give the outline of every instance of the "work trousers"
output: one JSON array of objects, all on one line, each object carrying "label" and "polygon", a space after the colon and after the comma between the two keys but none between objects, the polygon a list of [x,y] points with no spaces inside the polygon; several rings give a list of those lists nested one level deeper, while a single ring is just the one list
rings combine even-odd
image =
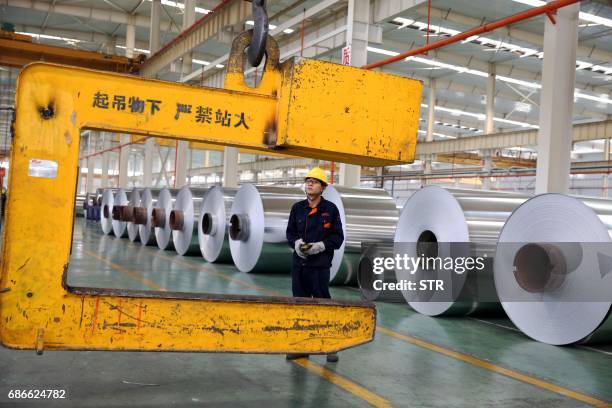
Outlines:
[{"label": "work trousers", "polygon": [[301,262],[295,262],[294,260],[292,271],[292,289],[294,297],[331,298],[329,291],[330,268],[310,267],[305,265]]}]

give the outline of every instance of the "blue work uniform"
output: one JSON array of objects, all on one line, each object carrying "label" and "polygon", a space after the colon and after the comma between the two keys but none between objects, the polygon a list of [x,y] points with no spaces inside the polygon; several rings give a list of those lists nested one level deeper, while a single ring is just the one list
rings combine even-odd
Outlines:
[{"label": "blue work uniform", "polygon": [[307,200],[300,201],[294,204],[291,210],[286,231],[286,236],[290,247],[295,248],[295,242],[301,238],[305,243],[324,242],[325,251],[314,255],[310,255],[303,259],[294,252],[293,256],[292,279],[292,286],[293,296],[300,297],[330,298],[329,287],[330,271],[334,250],[339,249],[344,241],[344,236],[339,211],[335,204],[321,197],[319,204],[312,209]]}]

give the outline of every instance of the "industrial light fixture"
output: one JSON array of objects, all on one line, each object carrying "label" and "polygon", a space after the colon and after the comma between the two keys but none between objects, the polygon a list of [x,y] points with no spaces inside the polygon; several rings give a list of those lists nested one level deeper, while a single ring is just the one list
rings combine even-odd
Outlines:
[{"label": "industrial light fixture", "polygon": [[[161,0],[161,4],[167,6],[184,10],[184,4],[169,0]],[[195,7],[195,12],[198,13],[203,14],[207,14],[211,12],[211,10],[199,7]],[[153,0],[147,0],[151,2]]]},{"label": "industrial light fixture", "polygon": [[515,110],[519,112],[524,112],[528,113],[532,111],[532,105],[527,103],[521,102],[515,102],[514,107]]},{"label": "industrial light fixture", "polygon": [[[435,110],[449,113],[456,116],[466,116],[474,118],[480,121],[484,121],[487,119],[485,114],[469,112],[458,109],[448,108],[440,106],[435,106]],[[525,128],[531,128],[535,129],[539,128],[539,126],[524,122],[516,121],[498,117],[494,117],[493,120],[497,122],[509,124],[519,126]],[[428,108],[428,104],[421,103],[421,107]]]},{"label": "industrial light fixture", "polygon": [[78,43],[82,42],[81,40],[70,38],[43,34],[24,32],[17,32],[16,34],[26,35],[39,39],[43,39],[60,41],[64,41],[70,43]]},{"label": "industrial light fixture", "polygon": [[[136,48],[132,49],[137,52],[146,54],[150,54],[150,51],[145,49]],[[125,46],[117,45],[116,44],[116,48],[122,49],[126,49],[126,47]]]},{"label": "industrial light fixture", "polygon": [[[506,42],[482,36],[472,36],[461,42],[464,43],[472,43],[481,45],[486,48],[481,51],[507,51],[519,55],[519,58],[532,57],[543,58],[543,52],[532,48],[520,46]],[[452,36],[460,33],[460,31],[446,27],[434,25],[429,25],[426,23],[400,17],[398,17],[392,20],[400,26],[396,29],[402,29],[408,27],[412,27],[420,31],[432,31],[436,33],[443,33]],[[577,60],[577,70],[585,69],[593,72],[602,73],[606,75],[612,74],[612,68]]]},{"label": "industrial light fixture", "polygon": [[[196,59],[192,59],[192,61],[193,63],[205,66],[207,66],[211,64],[210,62],[203,60]],[[215,67],[219,69],[225,68],[224,67],[224,65],[220,64],[216,64]]]},{"label": "industrial light fixture", "polygon": [[[482,77],[488,77],[488,73],[478,70],[470,69],[460,66],[441,62],[425,58],[414,56],[412,56],[405,59],[405,61],[413,61],[424,64],[448,69],[456,71],[460,73],[465,73]],[[496,79],[500,81],[523,86],[528,88],[541,89],[541,84],[531,81],[527,81],[500,75],[496,75]],[[607,95],[603,94],[599,97],[575,90],[575,97],[608,104],[612,104],[612,99],[609,99]],[[393,56],[399,55],[399,52],[390,51],[368,46],[366,50],[384,55]]]},{"label": "industrial light fixture", "polygon": [[[473,43],[485,46],[487,51],[496,51],[503,50],[516,53],[522,57],[534,55],[542,59],[542,52],[531,48],[525,47],[486,37],[478,36],[472,36],[462,41],[462,43]],[[435,25],[429,25],[426,23],[400,17],[396,17],[393,22],[400,24],[399,29],[410,27],[414,28],[420,31],[432,31],[438,34],[443,34],[451,36],[461,33],[460,31],[446,27]]]},{"label": "industrial light fixture", "polygon": [[[434,136],[438,136],[438,137],[450,139],[457,139],[457,137],[455,136],[448,135],[435,132],[434,131]],[[426,134],[426,131],[419,128],[418,133],[422,134]]]},{"label": "industrial light fixture", "polygon": [[[464,130],[472,132],[481,132],[484,130],[478,128],[470,127],[458,124],[454,124],[441,121],[437,120],[433,121],[436,125],[457,129]],[[421,122],[426,122],[426,120],[422,117],[418,119]]]}]

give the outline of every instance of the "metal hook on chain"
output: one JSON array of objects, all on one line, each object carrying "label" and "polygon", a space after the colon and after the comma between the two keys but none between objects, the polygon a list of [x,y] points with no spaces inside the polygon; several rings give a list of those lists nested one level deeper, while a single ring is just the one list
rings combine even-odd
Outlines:
[{"label": "metal hook on chain", "polygon": [[252,0],[252,11],[254,23],[253,34],[251,42],[247,50],[247,55],[250,66],[257,67],[261,62],[266,49],[266,43],[269,27],[269,22],[266,7],[265,0]]}]

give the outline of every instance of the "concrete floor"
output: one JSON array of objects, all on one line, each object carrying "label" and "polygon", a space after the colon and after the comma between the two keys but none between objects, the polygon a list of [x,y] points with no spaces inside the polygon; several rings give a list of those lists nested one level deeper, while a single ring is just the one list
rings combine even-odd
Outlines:
[{"label": "concrete floor", "polygon": [[[10,389],[66,389],[67,400],[22,402],[19,406],[61,406],[90,407],[207,405],[212,406],[298,406],[302,407],[351,406],[480,407],[484,406],[543,407],[609,406],[612,401],[612,346],[554,347],[532,341],[520,333],[505,318],[431,318],[411,312],[405,304],[379,304],[377,337],[372,343],[340,353],[338,364],[325,363],[325,357],[315,356],[303,361],[288,362],[280,355],[108,352],[46,352],[40,357],[33,351],[18,351],[0,348],[0,407],[17,405],[6,397]],[[69,272],[69,284],[77,286],[245,294],[291,294],[289,276],[243,274],[230,265],[205,264],[199,257],[177,257],[175,253],[100,234],[99,225],[76,219],[72,260]],[[355,288],[332,288],[332,297],[348,299],[360,298]]]}]

